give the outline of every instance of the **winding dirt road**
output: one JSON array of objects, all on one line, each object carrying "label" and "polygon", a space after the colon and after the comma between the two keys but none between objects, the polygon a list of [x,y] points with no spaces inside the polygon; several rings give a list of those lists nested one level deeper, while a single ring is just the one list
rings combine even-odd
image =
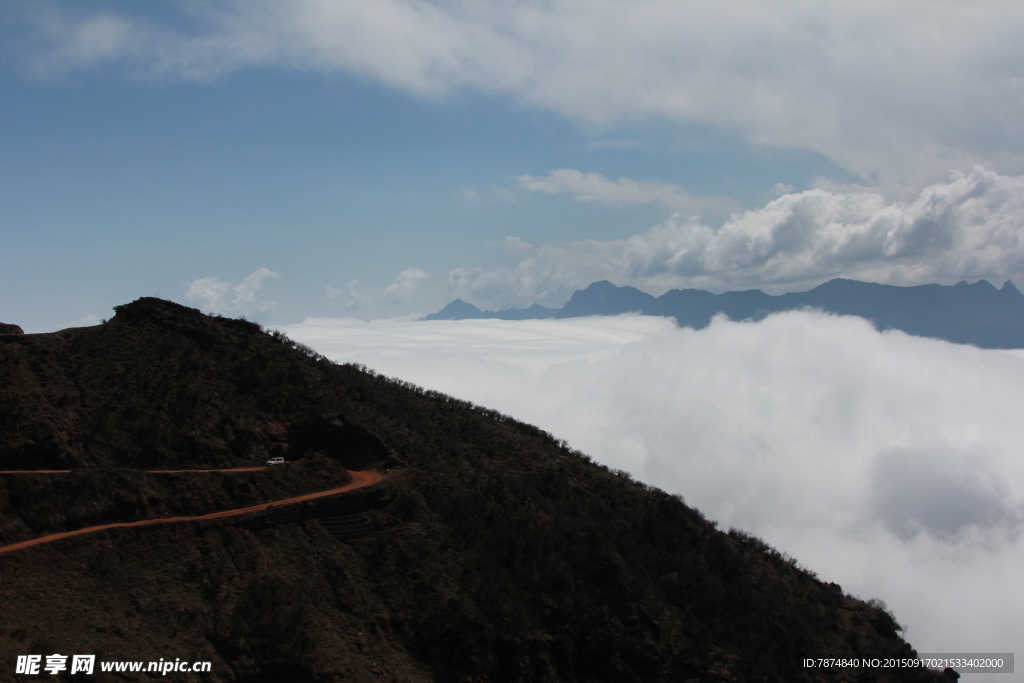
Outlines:
[{"label": "winding dirt road", "polygon": [[[195,516],[186,516],[115,523],[93,526],[71,531],[52,534],[0,547],[1,554],[70,537],[92,533],[109,529],[148,526],[169,523],[223,519],[262,511],[271,507],[289,505],[338,494],[376,484],[383,480],[387,475],[376,471],[349,471],[353,481],[343,486],[290,498],[282,499],[256,505]],[[173,472],[252,471],[266,468],[255,467],[253,468],[238,468],[223,470],[157,470],[153,472],[171,473]],[[67,471],[46,471],[18,472],[0,471],[0,474],[59,473]]]}]

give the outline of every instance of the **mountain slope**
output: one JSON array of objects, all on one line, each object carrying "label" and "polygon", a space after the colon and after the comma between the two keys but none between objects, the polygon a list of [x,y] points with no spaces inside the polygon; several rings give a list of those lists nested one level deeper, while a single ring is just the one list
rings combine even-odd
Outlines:
[{"label": "mountain slope", "polygon": [[681,326],[703,329],[715,315],[723,314],[734,320],[758,320],[774,312],[811,308],[835,314],[860,316],[872,321],[879,330],[896,329],[915,335],[936,338],[988,348],[1024,348],[1024,295],[1009,280],[998,290],[984,279],[972,285],[964,281],[954,286],[930,285],[903,287],[841,279],[834,279],[811,290],[774,296],[758,290],[734,291],[717,295],[701,289],[671,290],[657,298],[631,287],[618,287],[607,281],[594,282],[583,290],[575,291],[569,301],[560,310],[544,309],[544,315],[528,315],[532,308],[493,312],[482,311],[460,299],[425,320],[492,318],[516,320],[537,317],[566,318],[593,315],[615,315],[634,312],[675,318]]},{"label": "mountain slope", "polygon": [[[885,607],[858,601],[799,567],[795,561],[741,532],[724,533],[679,499],[600,466],[535,427],[446,396],[328,361],[279,335],[265,334],[254,323],[203,316],[197,311],[155,299],[139,299],[102,326],[0,338],[0,470],[67,468],[70,474],[0,474],[0,545],[89,524],[231,509],[337,486],[354,469],[392,469],[393,476],[359,494],[220,521],[111,530],[0,554],[1,666],[12,665],[17,654],[92,653],[111,659],[212,661],[208,681],[683,681],[938,680],[929,671],[804,670],[804,657],[906,656],[912,652]],[[293,464],[251,473],[155,473],[142,470],[251,466],[279,453]],[[358,533],[338,532],[339,520],[359,518]]]}]

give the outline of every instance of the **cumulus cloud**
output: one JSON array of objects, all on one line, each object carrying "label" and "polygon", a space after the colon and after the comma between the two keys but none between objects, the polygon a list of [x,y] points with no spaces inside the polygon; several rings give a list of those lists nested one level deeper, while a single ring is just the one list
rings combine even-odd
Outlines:
[{"label": "cumulus cloud", "polygon": [[185,296],[186,300],[207,312],[229,315],[253,315],[273,309],[277,302],[261,300],[260,295],[265,287],[265,281],[270,278],[279,279],[280,275],[262,266],[238,283],[227,282],[212,276],[195,280],[189,283]]},{"label": "cumulus cloud", "polygon": [[23,69],[40,76],[65,74],[106,64],[124,65],[134,77],[204,81],[221,78],[242,69],[275,66],[315,72],[346,71],[417,95],[438,98],[463,88],[510,98],[584,122],[602,124],[649,119],[704,124],[741,132],[754,143],[811,148],[870,178],[934,179],[948,170],[979,162],[1008,172],[1024,171],[1024,140],[1018,114],[1023,105],[1024,7],[1006,0],[812,3],[793,0],[768,4],[752,0],[684,5],[668,0],[525,3],[386,0],[335,2],[328,0],[240,0],[224,3],[185,3],[179,23],[158,23],[127,11],[22,7],[16,40],[8,41]]},{"label": "cumulus cloud", "polygon": [[411,267],[401,272],[391,284],[385,288],[383,294],[386,299],[397,302],[402,300],[415,292],[422,281],[429,277],[428,273],[417,267]]},{"label": "cumulus cloud", "polygon": [[975,168],[970,174],[956,174],[947,182],[926,187],[913,202],[890,202],[876,192],[817,189],[786,194],[760,208],[733,215],[717,229],[697,219],[678,216],[628,239],[601,242],[595,240],[535,246],[512,237],[506,240],[506,250],[516,261],[515,265],[454,269],[449,275],[449,286],[455,295],[486,306],[521,305],[543,300],[561,304],[573,290],[601,278],[651,291],[694,286],[719,290],[755,287],[810,287],[835,276],[896,284],[954,282],[963,279],[1024,279],[1024,178]]},{"label": "cumulus cloud", "polygon": [[680,185],[653,180],[637,180],[621,177],[614,181],[608,179],[599,173],[585,173],[572,169],[556,169],[544,177],[522,175],[515,178],[519,187],[530,191],[551,194],[568,194],[578,201],[591,202],[607,206],[621,206],[633,204],[660,206],[674,211],[690,214],[723,213],[727,214],[737,210],[739,206],[735,201],[724,197],[694,196]]},{"label": "cumulus cloud", "polygon": [[1013,651],[1024,629],[1024,594],[1019,589],[1019,568],[1024,562],[1024,463],[1018,455],[1024,432],[1018,409],[1024,402],[1024,352],[983,350],[893,332],[879,333],[864,319],[790,311],[753,324],[717,319],[705,330],[680,329],[666,319],[636,316],[548,321],[441,321],[431,322],[310,320],[287,328],[287,334],[338,361],[350,361],[499,410],[538,425],[604,463],[682,496],[724,527],[735,526],[755,533],[853,594],[886,599],[919,651]]}]

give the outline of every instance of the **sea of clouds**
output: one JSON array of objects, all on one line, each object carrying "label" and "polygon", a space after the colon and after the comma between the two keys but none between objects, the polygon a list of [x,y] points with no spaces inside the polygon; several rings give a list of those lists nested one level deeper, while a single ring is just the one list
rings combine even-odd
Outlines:
[{"label": "sea of clouds", "polygon": [[679,329],[671,319],[631,316],[517,322],[494,320],[439,321],[310,319],[285,328],[286,333],[338,362],[360,362],[378,371],[493,408],[539,426],[602,462],[683,497],[725,528],[733,526],[752,532],[854,595],[884,599],[905,627],[908,640],[921,652],[1009,652],[1024,641],[1024,595],[1019,582],[1024,560],[1024,419],[1024,351],[983,350],[894,332],[879,333],[866,320],[803,311],[778,314],[756,323],[717,319],[705,330]]}]

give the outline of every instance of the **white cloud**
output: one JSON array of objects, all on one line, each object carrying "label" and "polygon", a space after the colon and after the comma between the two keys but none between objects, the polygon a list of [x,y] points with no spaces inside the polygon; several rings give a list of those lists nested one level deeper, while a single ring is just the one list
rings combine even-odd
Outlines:
[{"label": "white cloud", "polygon": [[341,298],[345,296],[346,290],[357,284],[357,280],[351,280],[346,288],[340,287],[329,282],[327,285],[327,294],[328,298]]},{"label": "white cloud", "polygon": [[383,298],[397,302],[401,301],[415,292],[422,281],[429,277],[428,273],[419,268],[411,267],[401,272],[391,284],[383,290]]},{"label": "white cloud", "polygon": [[30,7],[31,13],[28,17],[37,29],[34,58],[30,59],[26,65],[27,70],[38,79],[59,76],[69,71],[93,68],[114,60],[147,59],[147,35],[153,33],[150,29],[126,18],[102,11],[90,16],[57,11],[56,6],[39,4]]},{"label": "white cloud", "polygon": [[380,312],[390,310],[393,314],[410,305],[423,305],[425,299],[436,299],[435,293],[427,290],[422,285],[429,277],[429,273],[417,267],[411,267],[399,273],[393,281],[385,287],[365,284],[356,279],[349,280],[345,285],[340,286],[328,282],[326,290],[328,298],[340,301],[346,313],[351,314],[370,309]]},{"label": "white cloud", "polygon": [[544,177],[522,175],[515,178],[519,187],[530,191],[551,194],[569,194],[579,201],[596,203],[607,206],[621,206],[633,204],[661,206],[670,210],[690,214],[727,214],[740,208],[738,203],[725,197],[694,196],[680,185],[653,180],[634,180],[622,176],[613,182],[597,172],[585,173],[572,169],[556,169]]},{"label": "white cloud", "polygon": [[228,282],[212,276],[195,280],[189,283],[185,296],[186,300],[207,312],[229,315],[252,315],[273,309],[277,302],[260,300],[259,296],[265,286],[264,281],[270,278],[280,278],[279,274],[262,267],[245,277],[239,284]]},{"label": "white cloud", "polygon": [[327,298],[341,300],[345,307],[346,311],[353,312],[361,310],[366,305],[374,302],[378,297],[372,288],[364,285],[357,279],[352,279],[343,286],[338,286],[332,283],[327,283]]},{"label": "white cloud", "polygon": [[508,97],[585,122],[601,124],[647,119],[704,124],[741,132],[755,143],[811,148],[870,178],[932,181],[948,170],[978,163],[1007,172],[1024,172],[1024,137],[1018,114],[1024,106],[1024,6],[1011,0],[912,0],[890,3],[735,0],[731,2],[687,4],[664,0],[527,3],[386,0],[334,2],[329,0],[237,1],[224,4],[188,3],[181,10],[187,29],[164,27],[138,17],[106,11],[24,9],[19,33],[32,39],[11,41],[24,68],[38,74],[61,74],[109,63],[125,64],[136,77],[211,80],[248,68],[274,66],[317,72],[347,71],[420,96],[441,97],[462,88]]},{"label": "white cloud", "polygon": [[454,295],[487,307],[525,304],[544,300],[561,305],[572,291],[601,278],[651,291],[688,287],[730,289],[754,287],[787,288],[811,287],[835,276],[896,284],[912,284],[986,278],[1024,281],[1024,176],[1004,176],[978,168],[968,175],[956,174],[948,182],[927,187],[912,202],[888,202],[879,194],[860,190],[843,192],[818,189],[781,196],[761,208],[734,215],[718,229],[698,220],[676,217],[628,239],[602,242],[591,240],[563,244],[534,246],[512,237],[505,241],[517,261],[514,266],[462,268],[450,272],[449,285]]},{"label": "white cloud", "polygon": [[491,407],[544,428],[607,465],[629,471],[642,480],[680,494],[714,520],[754,532],[852,594],[886,599],[919,651],[1013,651],[1024,630],[1024,594],[1019,589],[1019,569],[1024,559],[1024,463],[1018,455],[1024,434],[1018,407],[1024,403],[1024,351],[991,351],[877,330],[864,320],[791,311],[753,324],[717,319],[703,331],[681,330],[665,319],[646,317],[593,318],[557,321],[449,321],[427,322],[310,320],[287,328],[287,334],[336,360],[360,362],[385,373]]}]

